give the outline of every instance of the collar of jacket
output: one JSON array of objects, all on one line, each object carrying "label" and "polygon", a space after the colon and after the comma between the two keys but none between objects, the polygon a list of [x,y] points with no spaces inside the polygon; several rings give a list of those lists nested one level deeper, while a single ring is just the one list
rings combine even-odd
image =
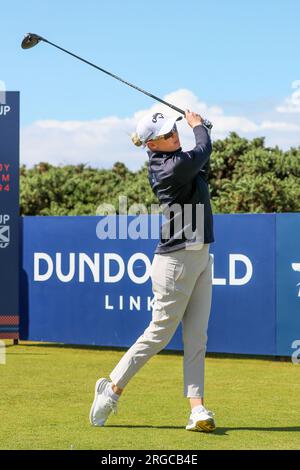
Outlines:
[{"label": "collar of jacket", "polygon": [[175,151],[170,152],[164,151],[159,151],[153,152],[150,150],[147,151],[149,158],[151,158],[155,156],[161,157],[165,155],[168,156],[182,152],[182,148],[181,147]]}]

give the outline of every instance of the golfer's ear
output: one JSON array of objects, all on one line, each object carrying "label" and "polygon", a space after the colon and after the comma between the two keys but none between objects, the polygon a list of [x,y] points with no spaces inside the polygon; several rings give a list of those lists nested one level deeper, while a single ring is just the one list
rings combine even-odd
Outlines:
[{"label": "golfer's ear", "polygon": [[148,142],[147,143],[148,148],[152,151],[156,150],[157,147],[155,143],[150,141]]}]

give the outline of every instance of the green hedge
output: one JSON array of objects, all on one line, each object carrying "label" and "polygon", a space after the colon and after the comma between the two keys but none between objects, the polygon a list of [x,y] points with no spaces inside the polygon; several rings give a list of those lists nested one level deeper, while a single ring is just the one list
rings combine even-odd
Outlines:
[{"label": "green hedge", "polygon": [[[235,133],[231,133],[227,139],[214,141],[209,182],[214,212],[219,213],[262,212],[289,212],[300,211],[300,147],[283,151],[277,147],[265,147],[264,138],[256,138],[251,141],[240,137]],[[95,215],[98,205],[108,203],[118,208],[119,196],[125,194],[128,198],[128,206],[136,202],[145,204],[150,211],[150,205],[159,203],[151,190],[147,175],[147,161],[138,172],[132,172],[122,163],[118,162],[109,170],[91,168],[82,164],[57,167],[43,162],[28,170],[24,165],[20,170],[21,215]]]}]

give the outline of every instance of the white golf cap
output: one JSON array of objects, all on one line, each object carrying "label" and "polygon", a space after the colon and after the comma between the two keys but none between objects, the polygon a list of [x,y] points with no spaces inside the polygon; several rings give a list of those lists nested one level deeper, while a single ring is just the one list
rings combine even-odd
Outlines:
[{"label": "white golf cap", "polygon": [[173,127],[176,122],[182,119],[182,117],[167,117],[160,113],[156,113],[152,115],[148,115],[141,119],[137,126],[136,133],[143,146],[148,141],[156,137],[164,135],[171,131]]}]

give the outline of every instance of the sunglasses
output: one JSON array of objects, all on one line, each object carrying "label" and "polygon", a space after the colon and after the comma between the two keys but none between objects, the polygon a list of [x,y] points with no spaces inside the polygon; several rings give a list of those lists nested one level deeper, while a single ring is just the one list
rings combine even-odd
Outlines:
[{"label": "sunglasses", "polygon": [[155,141],[163,139],[163,140],[167,140],[173,136],[174,134],[178,132],[176,124],[174,124],[173,128],[167,133],[163,135],[155,137],[151,139],[148,140],[151,141]]}]

